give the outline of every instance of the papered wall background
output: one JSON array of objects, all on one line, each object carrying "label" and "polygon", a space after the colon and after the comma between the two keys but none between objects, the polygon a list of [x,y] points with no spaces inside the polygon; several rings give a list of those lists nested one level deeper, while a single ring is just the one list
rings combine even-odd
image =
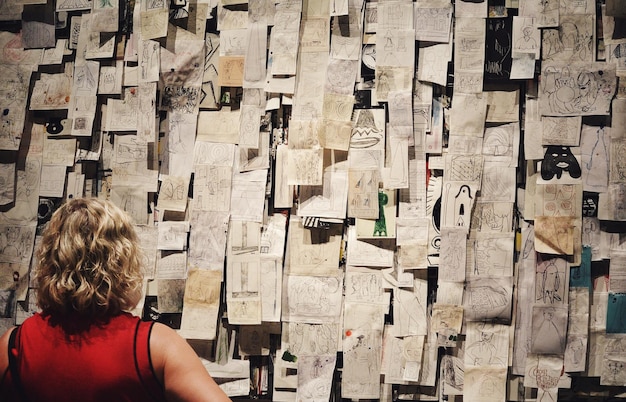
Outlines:
[{"label": "papered wall background", "polygon": [[0,328],[18,324],[36,311],[31,258],[41,231],[55,208],[74,196],[109,198],[133,217],[145,252],[146,298],[134,313],[171,325],[195,347],[228,395],[285,401],[358,400],[561,400],[592,396],[623,396],[626,383],[626,163],[626,3],[622,0],[465,1],[261,0],[95,0],[1,1],[0,8]]}]

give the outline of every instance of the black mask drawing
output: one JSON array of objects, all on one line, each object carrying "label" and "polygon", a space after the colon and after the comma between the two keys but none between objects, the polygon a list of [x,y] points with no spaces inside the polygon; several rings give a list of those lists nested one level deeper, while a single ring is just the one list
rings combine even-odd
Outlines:
[{"label": "black mask drawing", "polygon": [[547,147],[541,167],[541,177],[545,180],[550,180],[555,176],[560,179],[564,171],[569,173],[572,178],[579,178],[581,175],[581,168],[577,160],[570,150],[570,147],[564,146],[553,146],[555,145]]}]

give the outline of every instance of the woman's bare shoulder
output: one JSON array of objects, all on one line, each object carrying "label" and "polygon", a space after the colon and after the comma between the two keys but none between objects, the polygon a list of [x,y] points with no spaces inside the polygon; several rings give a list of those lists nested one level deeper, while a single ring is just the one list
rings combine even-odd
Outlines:
[{"label": "woman's bare shoulder", "polygon": [[16,327],[12,327],[5,332],[0,338],[0,378],[9,365],[9,360],[8,349],[9,339],[12,333]]}]

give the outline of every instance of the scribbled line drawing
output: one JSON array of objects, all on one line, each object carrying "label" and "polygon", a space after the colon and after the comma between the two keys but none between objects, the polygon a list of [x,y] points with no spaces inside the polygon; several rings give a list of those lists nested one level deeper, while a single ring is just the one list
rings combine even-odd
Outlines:
[{"label": "scribbled line drawing", "polygon": [[581,122],[582,118],[580,116],[568,117],[560,117],[542,116],[542,123],[543,130],[542,135],[542,145],[565,145],[576,146],[579,144],[581,129]]},{"label": "scribbled line drawing", "polygon": [[483,160],[482,157],[474,155],[450,155],[450,169],[445,172],[450,175],[450,181],[475,182],[480,182],[482,173]]},{"label": "scribbled line drawing", "polygon": [[[288,323],[287,338],[288,350],[293,354],[297,356],[304,355],[319,355],[332,354],[336,352],[338,339],[338,324],[331,323],[325,324],[313,324],[290,322]],[[283,332],[283,337],[286,335]]]},{"label": "scribbled line drawing", "polygon": [[4,225],[0,225],[0,262],[11,263],[28,264],[32,254],[35,237],[36,226]]},{"label": "scribbled line drawing", "polygon": [[352,369],[346,370],[346,374],[342,379],[342,386],[347,388],[346,392],[350,395],[361,395],[368,398],[373,394],[378,396],[379,390],[374,379],[378,378],[380,370],[380,361],[379,357],[382,346],[382,338],[380,331],[372,330],[355,330],[348,336],[344,338],[344,349],[343,353],[344,367]]},{"label": "scribbled line drawing", "polygon": [[543,60],[552,60],[578,62],[589,62],[593,61],[593,56],[594,24],[593,15],[559,15],[559,25],[558,29],[548,29],[544,30],[542,41],[543,54],[542,55]]},{"label": "scribbled line drawing", "polygon": [[505,320],[510,318],[510,306],[512,294],[512,289],[508,286],[510,282],[510,277],[501,279],[489,278],[485,278],[475,279],[469,282],[466,289],[466,300],[464,300],[464,305],[467,309],[466,315],[468,320],[483,320],[500,318]]},{"label": "scribbled line drawing", "polygon": [[610,102],[615,90],[615,66],[600,65],[584,63],[553,62],[542,65],[541,95],[540,104],[542,108],[542,114],[560,116],[591,115],[604,115],[609,113]]},{"label": "scribbled line drawing", "polygon": [[[533,308],[533,323],[532,344],[531,351],[538,353],[562,353],[565,351],[566,341],[565,332],[566,334],[566,325],[561,325],[563,320],[557,317],[557,308],[550,306],[535,305]],[[563,317],[566,322],[567,317]]]},{"label": "scribbled line drawing", "polygon": [[512,274],[512,270],[514,247],[514,239],[511,237],[500,237],[486,238],[482,237],[477,238],[474,244],[474,275],[491,276],[503,276]]},{"label": "scribbled line drawing", "polygon": [[567,264],[565,260],[560,258],[553,258],[537,263],[535,286],[536,286],[536,300],[546,304],[561,304],[565,302],[565,288]]},{"label": "scribbled line drawing", "polygon": [[465,347],[465,362],[475,366],[493,366],[506,367],[508,362],[507,356],[508,354],[508,345],[503,345],[500,341],[509,337],[507,333],[502,330],[506,327],[480,322],[475,326],[479,337]]},{"label": "scribbled line drawing", "polygon": [[528,52],[533,53],[539,49],[539,45],[536,40],[533,36],[533,34],[537,28],[531,25],[526,25],[521,28],[521,32],[522,36],[515,41],[514,46],[514,51],[521,52]]},{"label": "scribbled line drawing", "polygon": [[472,216],[472,220],[471,227],[476,228],[481,231],[488,232],[494,232],[507,233],[511,231],[512,227],[513,207],[513,203],[507,202],[478,202],[474,208],[474,212]]}]

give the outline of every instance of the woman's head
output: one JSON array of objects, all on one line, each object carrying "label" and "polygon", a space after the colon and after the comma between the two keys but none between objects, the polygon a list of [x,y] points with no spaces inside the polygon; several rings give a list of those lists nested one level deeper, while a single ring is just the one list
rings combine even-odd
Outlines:
[{"label": "woman's head", "polygon": [[38,286],[37,303],[44,313],[59,317],[73,315],[95,318],[105,318],[135,307],[140,300],[143,278],[142,255],[131,219],[125,212],[112,203],[94,198],[82,198],[69,201],[63,205],[54,213],[45,230],[37,254],[37,267],[35,277]]}]

